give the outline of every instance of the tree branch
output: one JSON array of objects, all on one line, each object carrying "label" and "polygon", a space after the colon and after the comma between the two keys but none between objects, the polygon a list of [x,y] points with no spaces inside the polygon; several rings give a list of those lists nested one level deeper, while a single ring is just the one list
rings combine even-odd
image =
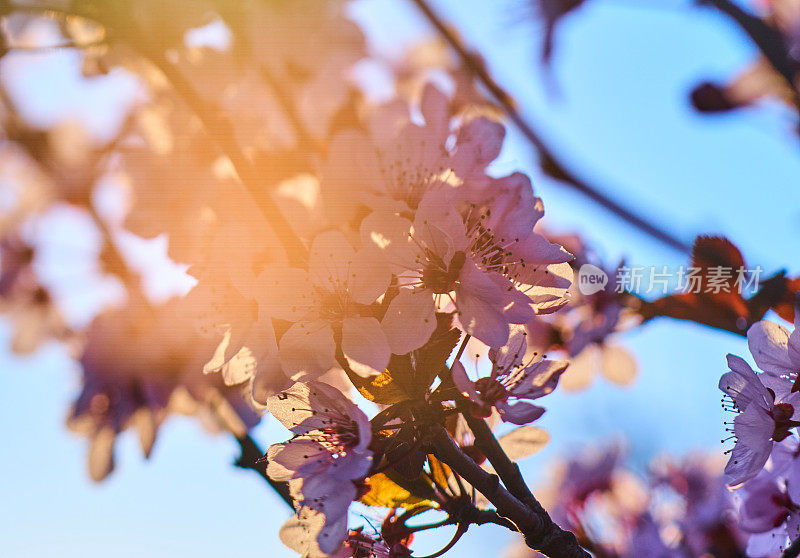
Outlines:
[{"label": "tree branch", "polygon": [[235,463],[236,466],[257,472],[275,491],[290,508],[294,512],[293,500],[287,483],[277,482],[271,479],[266,472],[266,466],[260,463],[260,459],[263,457],[264,453],[255,441],[248,433],[243,436],[237,436],[236,439],[239,444],[242,453]]},{"label": "tree branch", "polygon": [[492,78],[480,57],[469,50],[455,32],[449,28],[425,0],[412,0],[426,18],[457,54],[465,67],[474,77],[485,86],[496,101],[504,110],[514,124],[540,153],[542,169],[579,192],[636,228],[669,247],[681,252],[689,252],[691,246],[615,201],[598,189],[576,175],[561,161],[551,148],[533,128],[531,124],[520,115],[510,95]]},{"label": "tree branch", "polygon": [[783,37],[779,31],[766,23],[761,19],[746,12],[730,0],[698,0],[702,4],[712,6],[732,19],[750,38],[763,55],[788,84],[793,93],[793,101],[800,111],[800,99],[795,82],[797,71],[797,64],[792,60]]},{"label": "tree branch", "polygon": [[519,498],[524,504],[537,513],[547,513],[527,486],[517,464],[510,459],[500,445],[490,428],[483,419],[477,418],[471,415],[463,402],[459,402],[459,406],[462,410],[462,414],[474,435],[477,446],[487,458],[508,490]]},{"label": "tree branch", "polygon": [[483,494],[497,509],[498,514],[513,523],[519,532],[524,535],[527,546],[551,557],[564,558],[578,557],[589,558],[589,554],[581,548],[573,534],[560,528],[542,508],[542,513],[531,509],[515,497],[501,485],[497,476],[488,473],[482,469],[460,449],[443,427],[437,426],[432,434],[431,442],[438,458]]},{"label": "tree branch", "polygon": [[211,139],[216,143],[221,152],[230,159],[243,185],[248,191],[283,246],[290,262],[300,266],[306,259],[307,251],[272,198],[269,190],[261,181],[251,162],[245,155],[235,139],[232,122],[224,115],[223,110],[204,99],[200,95],[174,64],[167,59],[162,52],[139,45],[137,50],[161,71],[181,98],[201,121]]}]

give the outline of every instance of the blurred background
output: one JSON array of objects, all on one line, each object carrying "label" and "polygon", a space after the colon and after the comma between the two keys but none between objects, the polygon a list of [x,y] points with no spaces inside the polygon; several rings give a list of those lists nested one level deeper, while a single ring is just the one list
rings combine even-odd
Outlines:
[{"label": "blurred background", "polygon": [[[532,1],[437,0],[430,3],[485,59],[495,78],[516,98],[519,109],[578,173],[688,244],[697,233],[723,234],[737,243],[751,267],[800,273],[800,162],[796,111],[773,98],[740,110],[710,114],[697,111],[690,94],[703,81],[725,82],[751,64],[758,54],[750,39],[722,13],[688,0],[591,0],[573,10],[558,23],[550,65],[540,63],[545,24]],[[0,421],[4,425],[0,477],[0,536],[4,556],[196,556],[241,555],[268,552],[276,558],[295,555],[278,542],[277,529],[289,511],[256,473],[232,466],[240,450],[231,436],[210,435],[193,419],[174,415],[163,424],[149,460],[143,458],[135,432],[125,431],[118,440],[115,470],[100,484],[86,475],[87,442],[66,429],[64,420],[80,388],[80,372],[68,345],[49,342],[27,356],[10,352],[14,327],[7,319],[0,322]],[[717,385],[728,353],[747,355],[745,338],[687,322],[656,320],[617,338],[635,357],[639,374],[629,386],[614,385],[598,375],[588,389],[578,392],[557,391],[544,402],[547,412],[537,424],[551,434],[549,446],[523,463],[522,470],[535,487],[554,458],[588,446],[621,443],[635,469],[663,452],[679,456],[701,451],[721,453],[722,413]],[[99,78],[86,79],[81,75],[82,55],[80,49],[56,48],[42,51],[11,50],[0,60],[0,78],[22,116],[41,129],[78,124],[92,137],[108,140],[121,125],[124,109],[143,95],[137,78],[118,68]],[[686,255],[656,242],[540,170],[534,150],[511,125],[503,152],[491,168],[499,174],[521,169],[531,175],[536,193],[544,199],[549,230],[578,232],[589,239],[605,261],[672,267],[686,263]],[[102,305],[120,297],[120,282],[98,275],[89,262],[100,243],[79,216],[53,210],[35,234],[58,240],[38,265],[42,280],[65,290],[59,306],[70,325],[83,326]],[[370,52],[395,60],[413,45],[434,35],[411,1],[398,0],[353,0],[346,11],[364,30]],[[165,256],[165,239],[145,240],[130,235],[121,241],[132,261],[151,269],[149,287],[156,296],[185,291],[193,282]],[[498,527],[471,530],[455,552],[459,556],[494,556],[511,536]],[[251,434],[264,447],[285,437],[285,431],[268,416]],[[185,37],[200,42],[224,41],[224,31],[212,25]],[[381,73],[366,67],[353,77],[381,94]],[[435,550],[446,534],[419,539],[416,551]],[[112,214],[120,203],[111,191],[97,205]],[[13,180],[7,166],[2,180]]]}]

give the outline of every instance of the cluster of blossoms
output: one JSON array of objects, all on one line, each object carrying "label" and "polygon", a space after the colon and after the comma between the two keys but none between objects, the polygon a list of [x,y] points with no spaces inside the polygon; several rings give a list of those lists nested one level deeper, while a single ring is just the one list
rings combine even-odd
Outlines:
[{"label": "cluster of blossoms", "polygon": [[[149,456],[160,426],[172,412],[190,413],[243,441],[266,412],[292,432],[290,440],[272,445],[257,467],[286,492],[296,512],[280,531],[281,540],[306,558],[408,558],[416,526],[405,522],[429,510],[447,514],[444,524],[457,525],[456,540],[471,523],[491,522],[536,534],[550,544],[549,555],[585,556],[567,527],[598,556],[633,556],[648,548],[654,556],[733,555],[749,532],[748,553],[764,557],[800,534],[794,483],[800,343],[779,326],[759,321],[748,336],[761,374],[733,355],[720,386],[729,398],[736,441],[726,473],[740,489],[739,529],[730,522],[730,502],[717,475],[701,461],[654,467],[648,484],[618,470],[615,452],[592,464],[572,462],[557,483],[552,522],[526,488],[512,462],[546,444],[547,434],[532,425],[546,411],[537,403],[559,386],[585,388],[598,368],[614,384],[629,384],[638,373],[632,357],[612,340],[639,316],[688,314],[645,314],[640,300],[609,286],[587,294],[573,285],[573,273],[587,265],[614,278],[622,265],[608,268],[580,239],[541,233],[544,206],[524,173],[499,174],[494,167],[506,135],[497,108],[482,95],[472,77],[478,57],[455,62],[435,43],[426,44],[399,60],[384,60],[371,53],[344,0],[121,2],[78,0],[28,4],[8,17],[1,56],[14,56],[13,49],[80,45],[84,79],[134,78],[139,93],[104,140],[72,124],[43,131],[26,122],[1,83],[0,185],[4,207],[0,220],[0,308],[14,325],[13,350],[28,353],[47,340],[69,341],[81,370],[81,389],[70,414],[69,426],[89,438],[89,471],[96,481],[112,472],[115,437],[126,428],[137,429],[144,454]],[[65,214],[90,231],[83,278],[92,302],[70,303],[43,272],[49,255],[42,230]],[[391,510],[375,536],[347,528],[352,503]],[[379,101],[356,78],[366,63],[389,70],[391,95]],[[535,1],[548,26],[544,55],[549,57],[554,23],[582,1]],[[135,243],[161,249],[161,266],[136,264]],[[744,323],[785,301],[777,297],[747,313]],[[169,275],[182,285],[154,295]],[[516,429],[496,440],[489,424]],[[101,283],[117,294],[100,297]],[[355,392],[372,403],[358,407]]]},{"label": "cluster of blossoms", "polygon": [[[320,405],[313,394],[320,385],[314,381],[333,367],[341,366],[359,388],[388,371],[392,375],[397,358],[425,350],[445,316],[487,352],[492,366],[489,376],[471,381],[461,361],[453,364],[453,383],[484,413],[496,408],[504,420],[523,425],[540,417],[544,409],[520,400],[538,398],[552,391],[567,364],[529,357],[524,325],[540,314],[555,311],[564,304],[571,279],[568,262],[573,256],[532,230],[544,211],[523,174],[493,179],[484,169],[499,153],[503,135],[502,126],[484,117],[453,123],[447,97],[431,85],[426,87],[419,102],[424,124],[410,121],[410,112],[402,116],[395,138],[383,147],[368,138],[348,138],[349,145],[362,149],[359,170],[365,174],[364,180],[343,180],[345,151],[331,150],[320,181],[321,193],[333,196],[326,213],[339,230],[320,232],[311,241],[307,268],[266,266],[253,290],[260,312],[285,323],[278,335],[278,360],[285,375],[301,383],[268,399],[268,408],[298,435],[326,416],[329,426],[312,434],[325,457],[297,442],[309,434],[305,433],[270,449],[268,474],[275,480],[303,480],[295,486],[299,512],[284,530],[284,540],[303,552],[317,544],[324,553],[338,547],[346,533],[341,521],[370,469],[370,430],[354,426],[367,420],[353,404],[341,420],[325,414],[334,404]],[[289,403],[301,415],[311,409],[314,419],[308,427],[302,418],[278,415]],[[349,481],[354,488],[339,491],[335,501],[322,496],[331,484]],[[292,393],[306,393],[303,381],[317,387],[299,404]],[[384,107],[375,118],[387,119]],[[420,370],[434,377],[436,370]],[[397,106],[390,107],[397,121]],[[348,405],[340,394],[340,406]]]},{"label": "cluster of blossoms", "polygon": [[800,339],[797,327],[791,333],[781,325],[763,319],[747,331],[749,349],[761,372],[755,372],[745,360],[733,355],[728,355],[729,372],[721,377],[719,387],[724,392],[723,407],[736,415],[727,429],[735,443],[725,470],[730,485],[738,489],[741,499],[741,528],[751,534],[748,545],[748,555],[760,557],[777,553],[800,535],[800,524],[797,512],[800,495],[797,490],[800,485],[798,454],[798,434],[796,429],[800,424],[800,396],[797,385],[797,378],[800,367]]},{"label": "cluster of blossoms", "polygon": [[[739,522],[737,515],[737,502],[727,489],[719,456],[692,456],[679,461],[659,457],[649,465],[644,476],[636,473],[623,465],[621,450],[616,446],[604,451],[586,452],[583,456],[553,466],[552,478],[539,494],[556,522],[576,533],[582,544],[597,556],[610,557],[657,556],[667,558],[688,558],[698,556],[743,557],[747,540],[744,521]],[[535,557],[536,553],[519,545],[508,550],[506,556],[516,558]]]},{"label": "cluster of blossoms", "polygon": [[[636,379],[637,365],[631,354],[614,340],[622,333],[640,322],[635,313],[638,302],[626,293],[619,292],[611,280],[595,290],[581,289],[577,281],[570,287],[568,304],[562,311],[544,316],[538,316],[526,325],[529,345],[540,354],[557,354],[569,359],[570,365],[562,377],[559,385],[566,390],[575,391],[587,388],[598,373],[611,382],[618,385],[628,385]],[[604,264],[598,254],[579,236],[572,234],[548,234],[548,238],[562,245],[576,257],[570,263],[575,273],[588,270],[603,274],[610,279],[614,277],[624,262],[615,267]]]},{"label": "cluster of blossoms", "polygon": [[[297,513],[281,530],[281,539],[304,556],[406,556],[411,535],[399,519],[388,522],[379,540],[348,530],[348,508],[356,499],[407,507],[407,500],[385,496],[424,474],[439,479],[414,497],[431,509],[459,513],[476,502],[459,476],[440,473],[424,431],[414,426],[423,407],[452,418],[460,402],[477,418],[497,414],[505,422],[523,426],[539,418],[545,409],[530,402],[552,392],[568,364],[530,350],[526,325],[567,305],[572,280],[571,253],[535,230],[545,211],[528,178],[519,172],[499,177],[488,168],[501,152],[505,133],[496,109],[480,94],[460,64],[444,57],[431,68],[431,57],[417,50],[403,60],[368,60],[395,72],[394,98],[376,103],[349,77],[369,55],[361,30],[346,16],[346,1],[173,3],[165,17],[154,2],[127,4],[88,1],[52,6],[56,13],[71,12],[61,26],[32,7],[13,15],[7,43],[22,48],[58,43],[98,44],[82,50],[82,71],[87,80],[122,74],[135,77],[141,90],[109,140],[97,141],[79,127],[59,129],[43,142],[12,104],[6,108],[4,152],[23,163],[2,168],[18,191],[16,208],[3,216],[0,298],[9,314],[18,318],[17,349],[30,350],[41,340],[69,338],[75,345],[83,383],[68,423],[90,440],[89,466],[92,479],[102,479],[112,470],[115,436],[127,428],[137,429],[145,456],[150,454],[159,427],[171,412],[190,412],[241,440],[267,411],[294,435],[288,442],[272,445],[263,460],[273,482],[286,483]],[[37,249],[28,239],[53,209],[68,210],[95,238],[88,264],[95,278],[123,287],[113,300],[98,301],[82,322],[63,318],[64,303],[39,284]],[[135,265],[131,238],[162,250],[162,268]],[[350,399],[353,388],[394,415],[371,420]],[[487,360],[490,371],[469,358],[450,360],[459,338]],[[170,274],[182,279],[181,287],[157,296],[148,288]]]}]

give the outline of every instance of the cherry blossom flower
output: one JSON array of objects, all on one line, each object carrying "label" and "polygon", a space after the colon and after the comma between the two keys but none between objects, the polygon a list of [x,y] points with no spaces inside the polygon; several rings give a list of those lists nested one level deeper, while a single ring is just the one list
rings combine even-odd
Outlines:
[{"label": "cherry blossom flower", "polygon": [[790,435],[790,429],[800,425],[799,418],[800,394],[790,392],[791,384],[787,381],[765,374],[757,374],[743,359],[729,354],[727,358],[730,371],[720,378],[719,387],[727,396],[725,408],[738,413],[733,422],[732,432],[736,442],[724,472],[729,476],[731,485],[738,485],[754,477],[763,467],[770,455],[774,441],[781,441]]},{"label": "cherry blossom flower", "polygon": [[308,271],[295,268],[268,268],[259,276],[260,292],[256,293],[261,311],[273,317],[294,322],[281,337],[279,344],[280,357],[286,372],[295,378],[304,375],[317,377],[335,365],[336,335],[341,337],[341,349],[351,368],[360,375],[367,376],[382,372],[388,363],[391,351],[385,335],[378,320],[366,312],[366,307],[384,293],[390,283],[390,273],[381,260],[367,250],[354,251],[343,234],[338,232],[327,232],[317,236],[312,245]]},{"label": "cherry blossom flower", "polygon": [[[386,210],[396,212],[415,210],[426,193],[443,182],[453,187],[463,183],[482,183],[486,181],[485,168],[499,155],[505,133],[502,125],[483,116],[467,120],[451,131],[451,101],[433,85],[427,84],[423,90],[419,108],[424,120],[424,126],[411,121],[409,107],[402,103],[393,103],[380,109],[371,117],[370,135],[350,131],[342,132],[333,139],[328,157],[320,164],[323,187],[323,195],[327,196],[329,208],[340,214],[338,219],[350,220],[360,205],[365,205],[374,210]],[[453,142],[447,141],[451,134],[456,138]]]},{"label": "cherry blossom flower", "polygon": [[372,453],[368,449],[371,438],[371,427],[366,415],[337,389],[321,382],[295,383],[292,387],[273,396],[268,401],[268,410],[296,436],[287,442],[273,445],[268,452],[268,474],[275,480],[284,481],[324,474],[343,480],[356,480],[364,477],[372,464]]},{"label": "cherry blossom flower", "polygon": [[527,424],[541,417],[545,409],[529,402],[551,393],[555,388],[561,375],[568,365],[567,361],[550,361],[536,354],[528,358],[527,334],[523,326],[512,326],[508,344],[500,349],[490,349],[489,356],[492,366],[490,375],[473,381],[469,379],[464,366],[460,361],[454,362],[452,367],[453,379],[458,389],[474,403],[478,412],[484,416],[490,416],[492,407],[496,408],[502,420],[516,424]]},{"label": "cherry blossom flower", "polygon": [[288,442],[271,445],[267,454],[267,472],[272,480],[290,482],[298,513],[281,529],[281,538],[288,546],[310,557],[331,554],[339,548],[347,533],[347,511],[350,504],[357,496],[358,489],[354,481],[361,481],[372,467],[372,453],[368,448],[371,438],[371,425],[365,414],[336,388],[320,382],[295,383],[291,388],[271,397],[268,402],[268,410],[295,435]]},{"label": "cherry blossom flower", "polygon": [[800,499],[800,463],[797,459],[798,455],[798,444],[796,439],[788,438],[784,441],[775,444],[768,465],[737,492],[739,499],[739,524],[742,530],[750,533],[747,545],[747,556],[760,557],[771,556],[781,552],[790,541],[800,536],[800,508],[797,504]]},{"label": "cherry blossom flower", "polygon": [[[361,226],[362,241],[379,248],[385,259],[404,280],[404,287],[413,290],[389,304],[384,321],[387,331],[401,330],[406,337],[401,344],[390,337],[393,352],[403,349],[411,350],[427,341],[434,324],[409,333],[402,316],[431,316],[435,302],[451,301],[462,329],[492,347],[501,347],[508,341],[509,323],[527,323],[539,312],[552,312],[559,306],[571,281],[571,271],[556,267],[571,259],[571,255],[556,245],[552,245],[532,230],[540,214],[540,205],[525,205],[518,211],[511,209],[523,194],[524,188],[509,189],[480,208],[472,204],[462,216],[445,186],[428,192],[420,203],[413,222],[401,216],[376,212],[364,219]],[[516,218],[521,220],[514,224],[506,223]],[[524,219],[526,207],[531,213]]]},{"label": "cherry blossom flower", "polygon": [[[575,391],[587,388],[598,374],[616,385],[628,385],[633,382],[637,374],[636,360],[626,348],[615,342],[615,337],[639,321],[635,314],[625,306],[622,293],[617,293],[613,280],[593,293],[583,293],[575,282],[570,288],[567,305],[561,311],[539,317],[527,324],[529,345],[539,352],[551,354],[555,351],[569,358],[570,365],[559,381],[560,388],[569,391]],[[552,242],[561,245],[576,257],[569,263],[574,270],[581,270],[586,266],[598,273],[603,272],[610,278],[617,276],[617,267],[605,265],[599,256],[582,238],[573,234],[552,234],[545,232],[545,236]]]}]

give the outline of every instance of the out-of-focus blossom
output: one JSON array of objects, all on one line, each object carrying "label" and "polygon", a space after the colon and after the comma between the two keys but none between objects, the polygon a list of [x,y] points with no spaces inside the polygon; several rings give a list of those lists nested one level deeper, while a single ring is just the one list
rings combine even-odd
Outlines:
[{"label": "out-of-focus blossom", "polygon": [[603,288],[590,294],[582,292],[575,281],[569,290],[568,303],[563,311],[545,316],[539,316],[527,325],[529,335],[528,342],[532,349],[540,353],[550,353],[554,351],[570,359],[570,366],[561,377],[560,384],[563,389],[571,391],[583,389],[589,386],[598,372],[609,381],[618,385],[629,385],[638,373],[636,361],[629,351],[614,341],[619,334],[632,326],[636,321],[634,312],[628,307],[627,294],[618,292],[613,278],[617,275],[617,268],[604,265],[597,254],[577,235],[560,235],[544,233],[549,240],[562,245],[576,257],[570,264],[577,273],[586,266],[606,274],[610,280]]},{"label": "out-of-focus blossom", "polygon": [[211,419],[210,424],[241,435],[259,419],[249,407],[238,389],[226,389],[219,377],[202,375],[203,366],[213,353],[219,340],[205,339],[197,333],[191,322],[184,299],[174,299],[161,306],[152,307],[142,301],[123,309],[111,310],[97,317],[88,329],[86,341],[80,361],[82,369],[82,390],[75,403],[69,421],[70,427],[90,438],[89,468],[92,479],[101,480],[113,470],[113,446],[116,435],[129,427],[136,427],[145,454],[149,455],[155,441],[158,427],[170,412],[196,413],[201,412]]},{"label": "out-of-focus blossom", "polygon": [[38,348],[40,344],[48,340],[66,340],[72,335],[48,290],[40,284],[33,269],[35,249],[19,238],[10,236],[0,240],[0,310],[14,325],[14,334],[11,347],[14,352],[21,354],[30,353]]},{"label": "out-of-focus blossom", "polygon": [[0,214],[0,234],[5,235],[13,232],[14,228],[20,225],[33,214],[45,208],[51,200],[51,184],[47,176],[20,146],[3,140],[0,149],[0,194],[3,200],[2,210]]},{"label": "out-of-focus blossom", "polygon": [[[442,80],[453,92],[449,94],[451,115],[470,118],[480,114],[495,119],[503,118],[504,111],[481,93],[469,69],[465,68],[461,59],[453,53],[447,42],[438,36],[415,43],[408,49],[399,60],[389,62],[395,81],[395,87],[398,97],[413,102],[418,102],[431,82],[439,84]],[[478,52],[472,55],[478,57]]]},{"label": "out-of-focus blossom", "polygon": [[[646,479],[622,467],[618,448],[573,460],[559,467],[551,484],[537,494],[556,522],[574,532],[583,546],[600,556],[652,556],[662,558],[688,558],[698,556],[741,557],[748,539],[737,524],[734,499],[721,474],[722,462],[718,459],[701,456],[692,456],[680,461],[663,458],[656,459],[647,470]],[[515,547],[508,557],[519,558],[539,556],[529,549]]]},{"label": "out-of-focus blossom", "polygon": [[558,379],[569,364],[565,361],[552,361],[543,359],[541,355],[528,355],[527,334],[523,326],[512,326],[508,344],[498,349],[491,349],[488,356],[491,363],[491,371],[489,377],[481,377],[474,381],[470,380],[462,361],[454,362],[452,369],[454,384],[474,403],[476,412],[483,416],[489,416],[493,407],[497,409],[500,417],[504,421],[522,425],[530,423],[537,419],[544,413],[545,409],[529,402],[551,393],[558,383]]}]

